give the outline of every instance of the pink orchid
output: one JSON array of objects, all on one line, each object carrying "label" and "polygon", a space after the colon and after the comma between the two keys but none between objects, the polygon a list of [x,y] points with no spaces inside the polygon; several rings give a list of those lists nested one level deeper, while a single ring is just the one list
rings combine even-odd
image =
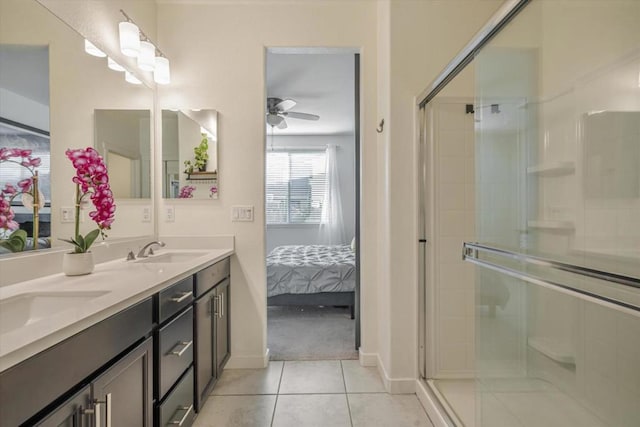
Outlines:
[{"label": "pink orchid", "polygon": [[182,187],[179,192],[178,198],[191,198],[193,197],[193,193],[196,189],[196,187],[194,186],[188,185]]},{"label": "pink orchid", "polygon": [[33,181],[31,178],[20,180],[17,184],[19,188],[20,186],[21,192],[25,193],[29,191],[32,185]]}]

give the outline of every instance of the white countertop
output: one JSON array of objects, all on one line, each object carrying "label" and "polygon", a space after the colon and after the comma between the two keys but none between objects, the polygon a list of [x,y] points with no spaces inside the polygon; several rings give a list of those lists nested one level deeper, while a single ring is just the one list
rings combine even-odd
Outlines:
[{"label": "white countertop", "polygon": [[[177,281],[193,274],[203,268],[233,254],[233,249],[197,249],[203,253],[185,262],[163,263],[142,263],[120,259],[96,265],[94,272],[90,275],[69,277],[61,273],[2,287],[0,287],[0,301],[23,294],[49,292],[69,292],[106,291],[106,293],[70,308],[36,320],[23,326],[0,335],[0,372],[5,370],[38,353],[148,297]],[[156,256],[166,253],[194,252],[193,249],[172,250],[158,250]]]}]

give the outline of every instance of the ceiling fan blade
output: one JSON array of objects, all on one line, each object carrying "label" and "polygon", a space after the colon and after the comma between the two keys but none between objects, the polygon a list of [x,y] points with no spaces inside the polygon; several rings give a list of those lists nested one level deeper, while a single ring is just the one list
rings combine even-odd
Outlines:
[{"label": "ceiling fan blade", "polygon": [[296,101],[295,101],[291,99],[285,99],[275,105],[275,107],[278,111],[282,111],[283,112],[288,110],[292,108],[296,105]]},{"label": "ceiling fan blade", "polygon": [[271,126],[277,126],[281,124],[284,120],[284,118],[278,115],[274,114],[267,114],[267,123]]},{"label": "ceiling fan blade", "polygon": [[288,126],[286,120],[283,119],[277,126],[279,129],[286,129]]},{"label": "ceiling fan blade", "polygon": [[317,115],[305,113],[297,112],[287,112],[285,113],[284,113],[287,117],[306,120],[311,120],[315,121],[319,120],[320,117]]}]

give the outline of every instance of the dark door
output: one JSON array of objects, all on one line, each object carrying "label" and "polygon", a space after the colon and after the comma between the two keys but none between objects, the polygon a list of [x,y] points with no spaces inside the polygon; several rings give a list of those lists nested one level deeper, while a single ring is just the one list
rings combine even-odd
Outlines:
[{"label": "dark door", "polygon": [[90,414],[85,411],[91,407],[91,399],[90,386],[84,388],[55,410],[43,420],[36,425],[39,427],[89,427]]},{"label": "dark door", "polygon": [[356,199],[355,204],[355,229],[356,249],[355,253],[356,275],[356,280],[354,298],[355,330],[355,349],[359,350],[361,344],[360,291],[360,227],[361,229],[360,218],[361,186],[360,155],[361,150],[360,137],[360,54],[354,54],[354,89],[355,95],[354,116],[355,122],[354,126],[355,132],[355,195]]},{"label": "dark door", "polygon": [[126,355],[94,381],[91,385],[96,420],[100,426],[111,427],[131,426],[152,427],[152,363],[153,340],[149,338]]},{"label": "dark door", "polygon": [[215,379],[216,372],[214,362],[214,328],[213,316],[216,309],[214,306],[214,297],[215,293],[212,289],[195,302],[195,330],[196,338],[195,342],[196,390],[196,408],[198,412],[205,401],[210,389],[210,386]]}]

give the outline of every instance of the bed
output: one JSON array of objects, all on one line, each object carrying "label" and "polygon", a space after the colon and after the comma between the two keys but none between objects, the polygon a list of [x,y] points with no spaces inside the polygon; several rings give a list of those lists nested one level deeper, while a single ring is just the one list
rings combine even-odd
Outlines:
[{"label": "bed", "polygon": [[288,245],[277,247],[271,251],[267,257],[267,298],[269,306],[296,305],[350,306],[352,319],[354,312],[355,290],[355,255],[349,245]]}]

